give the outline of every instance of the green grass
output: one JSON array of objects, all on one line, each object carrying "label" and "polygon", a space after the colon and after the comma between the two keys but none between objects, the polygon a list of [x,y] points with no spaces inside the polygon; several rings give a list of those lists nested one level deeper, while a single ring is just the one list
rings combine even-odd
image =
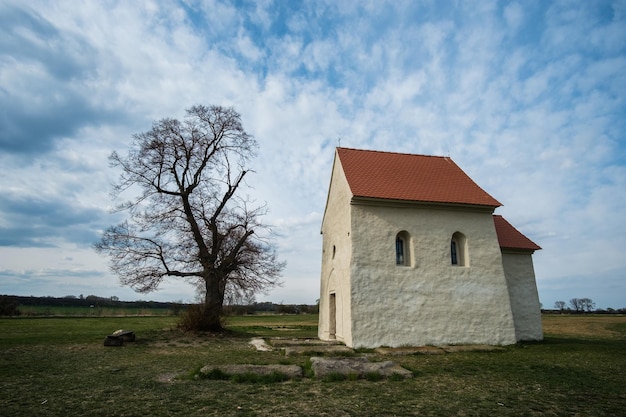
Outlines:
[{"label": "green grass", "polygon": [[233,331],[238,333],[242,336],[275,337],[317,338],[317,327],[318,315],[252,315],[250,316],[232,316],[225,319],[226,326]]},{"label": "green grass", "polygon": [[58,345],[91,344],[103,341],[105,336],[119,329],[130,329],[146,338],[150,338],[165,334],[164,330],[175,328],[177,317],[108,317],[90,318],[60,317],[41,318],[17,317],[0,319],[0,348],[24,345]]},{"label": "green grass", "polygon": [[[417,355],[384,357],[368,351],[373,360],[394,360],[414,372],[414,379],[346,378],[330,381],[311,378],[309,357],[285,357],[280,351],[257,352],[248,345],[250,335],[294,337],[313,337],[317,316],[252,316],[231,318],[228,323],[231,331],[225,335],[185,334],[175,328],[176,317],[36,318],[0,318],[0,414],[10,416],[49,416],[68,415],[95,416],[301,416],[392,416],[426,415],[441,416],[620,416],[626,408],[626,317],[581,318],[570,316],[544,318],[547,339],[543,342],[512,346],[498,352],[464,352],[441,355]],[[297,364],[304,367],[306,378],[281,382],[280,374],[264,380],[254,376],[201,379],[195,377],[203,365],[237,364]],[[105,336],[118,328],[135,330],[138,340],[119,348],[101,346]]]}]

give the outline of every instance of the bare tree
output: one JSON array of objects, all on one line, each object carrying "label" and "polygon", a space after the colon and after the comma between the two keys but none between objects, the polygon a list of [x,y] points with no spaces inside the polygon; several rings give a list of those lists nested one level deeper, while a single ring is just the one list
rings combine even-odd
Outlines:
[{"label": "bare tree", "polygon": [[572,298],[569,302],[573,310],[580,313],[585,312],[592,312],[595,308],[595,303],[591,299],[587,298]]},{"label": "bare tree", "polygon": [[96,250],[109,256],[111,268],[123,283],[142,293],[156,290],[166,277],[176,277],[189,280],[199,286],[203,295],[202,319],[197,330],[221,330],[221,317],[225,297],[249,296],[276,286],[284,264],[277,261],[275,247],[269,239],[269,228],[260,221],[267,208],[238,195],[248,171],[244,167],[255,154],[257,143],[242,127],[240,116],[233,108],[193,106],[183,120],[167,118],[154,123],[151,130],[133,136],[133,146],[126,157],[113,152],[110,159],[113,166],[121,168],[122,173],[113,191],[115,197],[128,190],[137,191],[134,198],[117,207],[130,215],[127,220],[106,230],[98,243],[94,245]]},{"label": "bare tree", "polygon": [[573,298],[569,300],[569,303],[573,311],[578,312],[582,312],[582,306],[580,302],[580,299],[576,298]]},{"label": "bare tree", "polygon": [[563,301],[556,301],[554,305],[555,309],[562,311],[565,309],[566,305],[567,304]]},{"label": "bare tree", "polygon": [[581,305],[581,309],[584,311],[589,312],[595,310],[595,304],[591,299],[587,298],[582,298],[578,300]]}]

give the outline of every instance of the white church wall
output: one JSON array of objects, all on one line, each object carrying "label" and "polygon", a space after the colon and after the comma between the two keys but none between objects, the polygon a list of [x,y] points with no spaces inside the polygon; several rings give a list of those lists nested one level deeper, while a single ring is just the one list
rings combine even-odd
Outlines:
[{"label": "white church wall", "polygon": [[[488,344],[503,345],[515,343],[515,331],[500,251],[490,210],[468,212],[461,209],[444,209],[418,204],[398,204],[392,207],[380,205],[372,201],[359,204],[353,203],[351,221],[352,227],[351,302],[352,336],[350,346],[360,347],[461,344]],[[395,262],[395,237],[399,231],[407,231],[411,237],[411,266],[397,266]],[[462,232],[467,239],[466,266],[452,266],[450,255],[450,240],[455,232]]]},{"label": "white church wall", "polygon": [[502,255],[505,274],[509,290],[509,296],[515,324],[516,337],[517,341],[534,341],[543,340],[543,335],[541,319],[541,308],[539,300],[531,253],[527,252],[511,251],[503,250]]},{"label": "white church wall", "polygon": [[[351,336],[350,263],[352,247],[350,224],[350,203],[351,193],[339,161],[335,160],[333,168],[326,209],[322,226],[323,242],[318,337],[323,340],[338,340],[350,345],[352,341]],[[334,307],[329,303],[334,302]]]}]

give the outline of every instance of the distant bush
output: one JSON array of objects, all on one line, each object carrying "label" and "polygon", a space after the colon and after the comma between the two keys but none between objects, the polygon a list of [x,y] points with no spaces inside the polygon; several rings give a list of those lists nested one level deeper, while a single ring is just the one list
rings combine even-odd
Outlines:
[{"label": "distant bush", "polygon": [[18,308],[18,303],[14,300],[8,297],[0,296],[0,316],[18,316],[22,314]]}]

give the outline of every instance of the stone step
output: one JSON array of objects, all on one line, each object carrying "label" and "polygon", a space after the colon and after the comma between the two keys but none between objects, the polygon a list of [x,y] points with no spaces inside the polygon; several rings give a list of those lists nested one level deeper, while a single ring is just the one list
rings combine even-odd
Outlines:
[{"label": "stone step", "polygon": [[269,341],[271,345],[275,347],[296,346],[302,345],[311,346],[324,346],[343,345],[340,341],[324,341],[317,339],[305,339],[283,338],[270,338]]},{"label": "stone step", "polygon": [[313,355],[311,354],[320,355],[324,355],[329,354],[333,355],[346,354],[350,354],[354,353],[354,350],[345,346],[341,345],[332,345],[328,346],[320,345],[312,345],[308,346],[304,345],[300,345],[296,346],[288,346],[283,348],[285,352],[285,356],[292,356]]}]

